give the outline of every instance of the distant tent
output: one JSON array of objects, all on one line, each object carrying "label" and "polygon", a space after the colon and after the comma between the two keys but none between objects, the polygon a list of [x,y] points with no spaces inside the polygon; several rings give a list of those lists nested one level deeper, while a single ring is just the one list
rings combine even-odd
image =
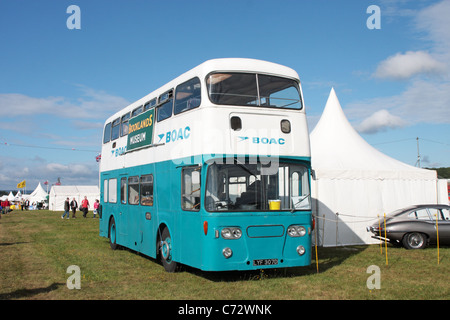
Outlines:
[{"label": "distant tent", "polygon": [[28,199],[30,203],[31,204],[45,201],[46,200],[48,195],[46,191],[43,188],[40,183],[39,183],[35,190],[28,196]]},{"label": "distant tent", "polygon": [[437,183],[437,175],[435,171],[416,168],[389,157],[369,145],[353,128],[347,119],[340,105],[334,89],[332,89],[320,120],[310,135],[311,141],[311,157],[315,178],[312,182],[312,194],[315,213],[318,218],[318,243],[327,246],[375,243],[365,227],[375,222],[377,217],[408,205],[426,203],[435,203],[439,197]]},{"label": "distant tent", "polygon": [[99,198],[100,194],[98,186],[68,186],[54,185],[51,189],[49,195],[49,209],[55,211],[64,211],[64,202],[68,196],[71,202],[73,198],[75,198],[79,206],[84,198],[86,196],[90,204],[90,210],[92,210],[95,200]]},{"label": "distant tent", "polygon": [[7,201],[14,201],[15,197],[12,192],[12,190],[9,194],[7,199],[9,200]]},{"label": "distant tent", "polygon": [[14,201],[21,201],[22,199],[22,194],[20,190],[16,193],[16,194],[14,198]]}]

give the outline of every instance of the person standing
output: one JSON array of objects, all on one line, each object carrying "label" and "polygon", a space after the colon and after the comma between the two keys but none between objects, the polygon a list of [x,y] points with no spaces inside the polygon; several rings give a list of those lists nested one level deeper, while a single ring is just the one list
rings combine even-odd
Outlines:
[{"label": "person standing", "polygon": [[67,219],[69,219],[69,210],[70,206],[69,201],[69,197],[67,197],[64,203],[64,213],[61,217],[61,220],[62,218],[63,220],[66,215],[67,213]]},{"label": "person standing", "polygon": [[93,206],[94,210],[93,209],[94,218],[95,218],[97,213],[98,213],[99,204],[99,200],[97,199],[96,199]]},{"label": "person standing", "polygon": [[88,214],[89,206],[89,202],[86,195],[84,198],[84,199],[81,204],[82,209],[83,213],[83,217],[86,218],[87,212]]},{"label": "person standing", "polygon": [[75,198],[75,196],[72,201],[70,203],[70,207],[72,211],[72,218],[76,218],[75,214],[78,206],[78,204]]}]

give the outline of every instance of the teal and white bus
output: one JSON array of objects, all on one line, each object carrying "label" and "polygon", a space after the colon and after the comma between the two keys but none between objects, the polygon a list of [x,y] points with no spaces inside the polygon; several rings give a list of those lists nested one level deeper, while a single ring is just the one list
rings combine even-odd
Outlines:
[{"label": "teal and white bus", "polygon": [[101,204],[100,235],[108,238],[112,249],[122,246],[159,260],[167,271],[174,272],[181,264],[207,271],[243,270],[305,266],[311,264],[311,234],[313,227],[311,211],[310,186],[311,161],[308,129],[300,81],[296,71],[278,64],[252,59],[213,59],[205,62],[116,113],[105,121],[100,168],[100,198]]}]

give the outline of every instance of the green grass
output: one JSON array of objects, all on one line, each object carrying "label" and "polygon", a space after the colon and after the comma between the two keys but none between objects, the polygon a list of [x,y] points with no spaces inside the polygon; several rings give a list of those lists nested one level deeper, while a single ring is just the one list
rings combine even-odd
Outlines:
[{"label": "green grass", "polygon": [[[438,266],[436,248],[414,251],[388,246],[388,266],[385,261],[384,246],[382,255],[378,245],[337,248],[318,248],[319,274],[316,270],[315,256],[310,267],[246,272],[204,272],[188,267],[177,273],[166,273],[158,262],[129,250],[111,250],[107,239],[98,236],[98,219],[92,219],[92,212],[86,220],[79,213],[77,219],[60,220],[61,212],[37,211],[18,211],[2,216],[0,223],[0,299],[58,299],[69,300],[115,299],[216,300],[248,300],[335,299],[450,299],[450,247],[440,248],[440,262]],[[371,265],[378,265],[381,271],[381,290],[369,290],[365,284],[369,276],[366,269]],[[78,265],[81,271],[81,290],[69,290],[65,284],[70,274],[65,271],[71,265]]]}]

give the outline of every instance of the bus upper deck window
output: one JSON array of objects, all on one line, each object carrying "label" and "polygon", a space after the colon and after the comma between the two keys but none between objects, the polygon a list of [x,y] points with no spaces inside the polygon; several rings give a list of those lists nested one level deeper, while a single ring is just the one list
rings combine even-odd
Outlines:
[{"label": "bus upper deck window", "polygon": [[124,136],[128,134],[129,127],[128,125],[130,117],[130,113],[125,114],[127,115],[122,116],[121,131],[121,136]]},{"label": "bus upper deck window", "polygon": [[144,112],[150,109],[155,107],[156,105],[157,99],[155,98],[151,100],[144,105]]},{"label": "bus upper deck window", "polygon": [[215,74],[211,74],[207,79],[208,92],[211,100],[214,104],[231,105],[257,105],[258,95],[256,74],[238,73],[217,73]]},{"label": "bus upper deck window", "polygon": [[134,117],[142,113],[143,111],[143,106],[141,106],[137,108],[132,111],[131,117]]},{"label": "bus upper deck window", "polygon": [[159,97],[159,104],[160,104],[157,108],[157,120],[158,122],[166,119],[170,117],[171,117],[172,113],[173,105],[173,90],[170,90],[163,94]]},{"label": "bus upper deck window", "polygon": [[118,118],[112,122],[111,135],[111,140],[115,140],[115,139],[119,138],[120,128],[120,118]]},{"label": "bus upper deck window", "polygon": [[257,106],[275,108],[295,109],[300,110],[302,106],[298,82],[294,79],[279,77],[278,76],[231,72],[229,73],[213,73],[208,76],[206,80],[208,91],[211,102],[221,105]]},{"label": "bus upper deck window", "polygon": [[176,89],[174,110],[174,114],[178,114],[185,111],[198,107],[201,103],[201,86],[199,78],[196,77],[184,83],[179,85]]},{"label": "bus upper deck window", "polygon": [[260,95],[261,102],[261,106],[273,107],[277,108],[300,109],[302,108],[300,96],[297,82],[291,79],[273,76],[263,75],[258,75],[258,83]]},{"label": "bus upper deck window", "polygon": [[109,123],[105,126],[104,131],[104,136],[103,143],[106,143],[110,141],[111,139],[111,123]]}]

